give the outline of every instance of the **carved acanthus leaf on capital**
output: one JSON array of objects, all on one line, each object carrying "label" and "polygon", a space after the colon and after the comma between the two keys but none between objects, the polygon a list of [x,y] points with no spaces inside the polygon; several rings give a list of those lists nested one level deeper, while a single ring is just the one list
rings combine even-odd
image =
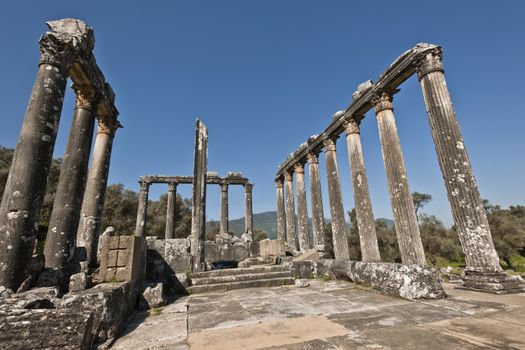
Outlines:
[{"label": "carved acanthus leaf on capital", "polygon": [[344,123],[345,132],[347,136],[351,134],[360,134],[360,123],[353,119],[350,119]]},{"label": "carved acanthus leaf on capital", "polygon": [[97,133],[108,134],[106,135],[114,136],[115,133],[118,128],[122,128],[122,126],[119,121],[115,118],[108,116],[99,115],[98,117],[97,115],[98,123],[98,128]]},{"label": "carved acanthus leaf on capital", "polygon": [[220,191],[223,192],[227,192],[228,190],[228,184],[226,183],[221,183],[220,186]]},{"label": "carved acanthus leaf on capital", "polygon": [[420,80],[426,75],[432,72],[444,72],[444,68],[442,62],[442,51],[441,47],[437,47],[416,58],[413,63],[416,71]]},{"label": "carved acanthus leaf on capital", "polygon": [[147,192],[145,193],[149,192],[150,182],[144,181],[140,181],[140,191],[143,192]]},{"label": "carved acanthus leaf on capital", "polygon": [[64,41],[51,32],[48,32],[41,37],[39,41],[40,47],[40,64],[46,64],[54,66],[63,73],[67,73],[72,65],[75,53],[74,47],[71,41]]},{"label": "carved acanthus leaf on capital", "polygon": [[372,98],[371,102],[375,105],[375,109],[376,113],[378,113],[384,110],[393,110],[393,102],[392,104],[394,94],[400,91],[399,89],[390,89],[386,88],[379,92]]},{"label": "carved acanthus leaf on capital", "polygon": [[323,145],[326,153],[326,151],[336,151],[336,145],[335,140],[331,138],[328,138],[323,141]]},{"label": "carved acanthus leaf on capital", "polygon": [[282,178],[279,178],[275,180],[276,186],[278,188],[283,188],[283,182],[284,182]]},{"label": "carved acanthus leaf on capital", "polygon": [[300,162],[294,164],[294,172],[297,174],[304,174],[304,165]]},{"label": "carved acanthus leaf on capital", "polygon": [[247,193],[251,193],[253,189],[253,184],[249,183],[245,183],[247,184],[244,184],[245,192]]},{"label": "carved acanthus leaf on capital", "polygon": [[285,180],[288,181],[293,181],[293,173],[289,172],[286,172],[285,175]]},{"label": "carved acanthus leaf on capital", "polygon": [[309,152],[307,155],[307,160],[309,164],[317,164],[319,163],[318,154],[317,154],[313,152]]},{"label": "carved acanthus leaf on capital", "polygon": [[178,184],[175,182],[170,182],[172,183],[168,183],[168,191],[171,192],[176,192],[177,186]]},{"label": "carved acanthus leaf on capital", "polygon": [[95,90],[91,86],[87,85],[81,85],[73,84],[72,87],[75,92],[76,96],[76,104],[75,108],[79,108],[91,110],[94,106],[96,109],[99,97]]}]

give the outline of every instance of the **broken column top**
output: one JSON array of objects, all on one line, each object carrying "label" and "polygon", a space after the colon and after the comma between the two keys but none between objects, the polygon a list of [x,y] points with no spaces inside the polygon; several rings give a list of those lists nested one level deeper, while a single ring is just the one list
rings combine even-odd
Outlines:
[{"label": "broken column top", "polygon": [[95,41],[93,29],[84,22],[82,20],[70,18],[66,18],[47,22],[46,23],[51,31],[46,33],[53,35],[62,40],[73,40],[73,46],[82,46],[82,49],[93,50]]}]

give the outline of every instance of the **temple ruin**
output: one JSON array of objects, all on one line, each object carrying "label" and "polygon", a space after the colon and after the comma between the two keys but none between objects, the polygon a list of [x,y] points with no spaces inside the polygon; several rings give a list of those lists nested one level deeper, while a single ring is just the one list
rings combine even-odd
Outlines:
[{"label": "temple ruin", "polygon": [[[128,343],[127,336],[155,323],[143,322],[168,304],[177,308],[160,328],[185,335],[168,346],[199,344],[198,336],[188,340],[194,329],[208,330],[222,321],[225,325],[245,320],[252,327],[275,317],[272,308],[284,310],[285,319],[305,315],[295,326],[305,334],[291,336],[309,343],[307,348],[321,348],[316,338],[307,337],[319,331],[339,345],[364,339],[354,332],[354,315],[344,314],[357,305],[366,305],[359,311],[368,329],[371,319],[383,315],[375,306],[382,303],[386,312],[396,314],[398,307],[409,315],[423,311],[431,321],[439,308],[439,321],[477,313],[479,308],[494,309],[496,303],[444,300],[447,296],[440,270],[427,266],[394,115],[393,98],[402,83],[416,73],[422,89],[436,151],[467,266],[459,289],[501,294],[525,292],[523,279],[507,275],[501,268],[486,215],[444,77],[441,46],[421,43],[400,55],[374,83],[370,80],[359,85],[348,108],[335,114],[324,132],[310,137],[279,166],[276,176],[277,239],[253,240],[253,184],[239,172],[229,172],[225,177],[208,171],[208,128],[198,119],[195,126],[194,172],[191,176],[151,175],[141,177],[135,232],[117,232],[110,226],[102,233],[101,221],[114,137],[120,125],[113,92],[93,57],[94,30],[79,19],[64,19],[48,22],[49,31],[40,38],[40,59],[37,74],[0,207],[0,349],[81,349],[136,348],[137,341]],[[402,263],[388,263],[381,260],[360,136],[360,125],[369,109],[375,109],[396,232]],[[36,235],[68,79],[72,79],[76,103],[43,254],[35,250]],[[347,142],[362,261],[351,261],[337,158],[337,140],[344,131]],[[147,218],[149,190],[152,184],[168,185],[166,224],[163,237],[149,235]],[[177,186],[184,184],[192,185],[191,231],[187,237],[175,237]],[[244,186],[244,233],[239,237],[229,234],[229,208],[228,187]],[[212,241],[205,236],[207,185],[220,185],[220,211],[219,232]],[[319,157],[324,151],[334,256],[329,256],[325,240],[323,203]],[[206,294],[199,298],[198,294],[256,287],[262,288],[254,298],[248,289],[245,294]],[[270,327],[287,332],[282,319]],[[311,232],[309,236],[308,194],[311,202]],[[405,324],[392,318],[380,325]],[[223,336],[221,346],[236,336]],[[348,281],[365,286],[350,289]],[[99,125],[92,148],[95,121]],[[149,335],[140,335],[138,343],[145,342]],[[164,337],[152,335],[154,345]],[[305,287],[314,286],[309,292],[296,292]],[[347,329],[333,319],[350,324]],[[123,332],[129,323],[131,330]]]},{"label": "temple ruin", "polygon": [[[487,218],[445,80],[441,46],[423,43],[405,52],[381,74],[376,84],[369,80],[359,85],[348,108],[333,115],[332,121],[321,134],[312,136],[285,160],[280,166],[276,176],[279,237],[286,238],[288,249],[303,251],[311,246],[305,246],[308,230],[305,219],[307,214],[304,178],[304,164],[309,163],[312,211],[314,240],[320,241],[323,207],[320,194],[319,175],[317,165],[319,155],[323,150],[325,155],[331,218],[335,256],[335,260],[349,260],[348,246],[336,154],[336,141],[343,131],[346,136],[363,263],[381,261],[375,229],[373,213],[360,138],[360,125],[367,111],[374,108],[376,113],[382,152],[387,177],[396,234],[403,264],[427,265],[409,185],[408,178],[393,111],[393,97],[400,91],[398,87],[413,74],[417,74],[422,90],[438,159],[444,180],[454,219],[467,264],[464,279],[464,287],[481,291],[510,292],[523,290],[523,282],[508,276],[501,268],[498,255],[494,247]],[[299,247],[295,239],[293,191],[293,173],[296,179]],[[286,201],[282,193],[283,182],[286,182]],[[322,252],[322,246],[315,247]]]}]

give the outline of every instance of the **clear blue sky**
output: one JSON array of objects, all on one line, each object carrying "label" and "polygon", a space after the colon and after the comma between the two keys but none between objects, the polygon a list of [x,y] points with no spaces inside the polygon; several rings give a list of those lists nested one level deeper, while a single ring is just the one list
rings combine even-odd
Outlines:
[{"label": "clear blue sky", "polygon": [[[109,181],[137,190],[137,177],[147,174],[190,175],[192,170],[195,117],[200,117],[209,127],[209,169],[224,174],[228,171],[240,171],[254,182],[254,212],[275,210],[274,175],[278,165],[310,135],[321,132],[328,124],[333,113],[348,106],[356,86],[367,79],[375,79],[398,55],[420,42],[436,43],[443,47],[447,80],[482,196],[500,205],[525,204],[525,178],[525,117],[521,103],[524,97],[525,1],[443,1],[437,2],[409,1],[243,1],[31,1],[3,2],[0,13],[1,72],[0,97],[0,145],[15,147],[38,63],[38,38],[46,29],[44,21],[66,17],[81,18],[95,29],[97,61],[117,95],[116,102],[125,128],[117,132]],[[435,198],[424,210],[451,224],[451,215],[428,124],[418,80],[413,77],[403,85],[394,102],[399,133],[407,165],[411,190],[429,193]],[[362,125],[362,142],[376,217],[392,217],[381,154],[375,115],[370,111]],[[338,157],[345,209],[354,207],[346,145],[343,136],[338,143]],[[63,153],[73,110],[73,91],[68,89],[55,154],[59,158]],[[230,194],[230,219],[243,216],[244,198],[242,188],[232,188]],[[208,189],[208,218],[219,218],[219,188]],[[152,188],[152,197],[156,198],[167,189],[160,185]],[[190,197],[190,186],[179,187],[183,196]],[[329,215],[324,175],[325,212]],[[324,173],[323,157],[320,170]]]}]

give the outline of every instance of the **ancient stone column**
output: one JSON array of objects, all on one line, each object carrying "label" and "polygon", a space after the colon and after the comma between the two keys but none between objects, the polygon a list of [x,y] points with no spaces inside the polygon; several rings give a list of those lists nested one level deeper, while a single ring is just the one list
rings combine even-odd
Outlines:
[{"label": "ancient stone column", "polygon": [[76,105],[67,145],[64,156],[51,215],[44,250],[46,267],[57,268],[66,268],[67,263],[73,255],[75,246],[76,234],[78,229],[80,212],[85,188],[94,127],[97,108],[96,94],[92,88],[74,86],[76,94]]},{"label": "ancient stone column", "polygon": [[293,173],[285,173],[285,177],[286,213],[286,249],[290,251],[297,251],[296,235],[295,218],[295,209],[293,187]]},{"label": "ancient stone column", "polygon": [[277,211],[277,238],[282,240],[284,244],[286,241],[286,220],[285,207],[283,187],[283,180],[283,178],[276,179],[276,189]]},{"label": "ancient stone column", "polygon": [[494,246],[487,217],[459,126],[444,76],[441,48],[437,48],[429,52],[416,63],[416,67],[423,93],[433,138],[440,167],[442,172],[451,206],[454,221],[466,260],[465,286],[477,289],[490,290],[499,289],[507,290],[519,287],[503,273],[499,263],[499,258]]},{"label": "ancient stone column", "polygon": [[169,183],[168,186],[167,210],[166,217],[166,224],[165,239],[170,239],[175,238],[175,233],[176,211],[176,195],[177,183]]},{"label": "ancient stone column", "polygon": [[406,264],[415,264],[426,265],[425,256],[422,244],[415,210],[409,187],[406,169],[393,112],[392,100],[394,91],[387,91],[378,95],[374,100],[381,143],[382,153],[386,171],[394,221],[402,262]]},{"label": "ancient stone column", "polygon": [[349,120],[345,125],[345,129],[352,180],[356,213],[360,242],[362,261],[370,262],[374,262],[380,261],[380,255],[375,227],[374,217],[370,197],[368,183],[361,144],[359,123],[354,120]]},{"label": "ancient stone column", "polygon": [[40,38],[40,63],[11,166],[0,207],[0,277],[0,284],[15,291],[26,278],[34,247],[39,213],[43,203],[49,170],[60,119],[67,79],[73,56],[73,44],[71,40],[64,41],[52,32],[48,32]]},{"label": "ancient stone column", "polygon": [[146,237],[146,230],[147,212],[149,191],[150,183],[145,181],[140,181],[140,187],[139,198],[136,223],[135,236],[140,237]]},{"label": "ancient stone column", "polygon": [[325,250],[324,225],[324,217],[322,197],[320,180],[318,158],[318,154],[309,153],[307,157],[309,168],[309,173],[310,187],[312,220],[313,242],[313,246],[317,251],[324,252]]},{"label": "ancient stone column", "polygon": [[208,132],[207,128],[201,121],[197,119],[196,124],[196,132],[194,158],[193,191],[192,192],[192,212],[191,235],[192,239],[191,246],[191,252],[193,260],[193,271],[201,271],[205,270],[204,257],[205,240],[206,198],[206,182],[207,166],[208,144]]},{"label": "ancient stone column", "polygon": [[324,140],[324,147],[326,158],[326,168],[328,183],[328,189],[331,217],[331,224],[335,259],[340,260],[349,260],[349,251],[345,219],[345,215],[342,198],[336,154],[336,145],[334,139],[329,138]]},{"label": "ancient stone column", "polygon": [[310,248],[308,233],[308,217],[307,204],[306,191],[304,169],[304,165],[300,163],[296,163],[294,166],[294,171],[296,175],[297,208],[298,216],[298,226],[299,248],[302,253]]},{"label": "ancient stone column", "polygon": [[228,220],[229,222],[228,195],[228,184],[226,183],[220,183],[221,201],[220,221],[220,225],[219,229],[220,233],[228,233],[229,229],[228,224],[229,226]]},{"label": "ancient stone column", "polygon": [[252,194],[253,184],[247,182],[244,186],[245,190],[245,233],[252,234],[253,232],[253,213],[252,198]]},{"label": "ancient stone column", "polygon": [[95,267],[97,263],[97,251],[101,227],[100,226],[106,191],[113,143],[114,138],[117,128],[122,127],[115,117],[105,116],[98,116],[98,128],[94,146],[93,148],[92,163],[88,173],[86,185],[81,210],[79,225],[77,232],[77,247],[85,247],[88,267]]}]

